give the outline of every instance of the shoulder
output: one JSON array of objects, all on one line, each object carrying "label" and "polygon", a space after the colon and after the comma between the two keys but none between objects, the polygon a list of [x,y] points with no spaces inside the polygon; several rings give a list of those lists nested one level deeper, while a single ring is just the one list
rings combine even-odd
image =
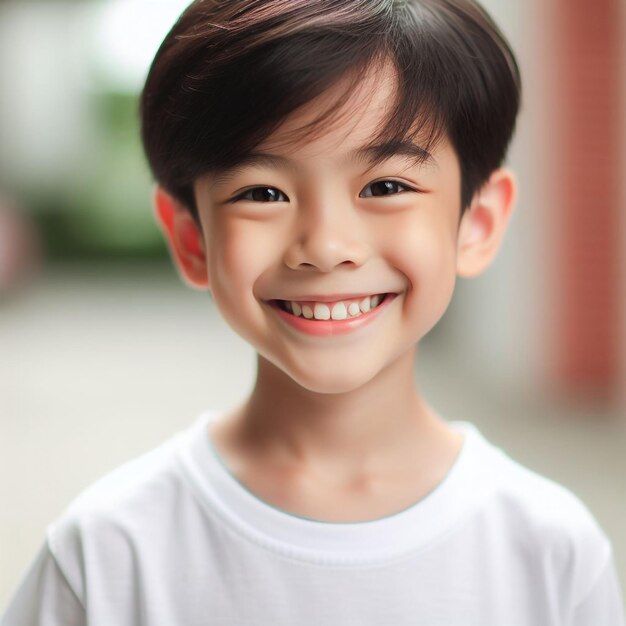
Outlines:
[{"label": "shoulder", "polygon": [[79,597],[83,597],[85,582],[91,567],[113,575],[120,568],[127,568],[132,565],[133,553],[143,542],[157,543],[165,532],[164,528],[170,528],[177,514],[181,491],[181,475],[178,469],[178,437],[174,437],[152,450],[125,463],[101,478],[76,497],[65,510],[46,530],[46,538],[50,552]]},{"label": "shoulder", "polygon": [[64,518],[87,518],[92,514],[110,517],[120,517],[141,511],[152,503],[158,504],[169,494],[170,489],[177,480],[176,462],[177,436],[169,439],[157,447],[126,462],[103,476],[76,497],[65,511]]},{"label": "shoulder", "polygon": [[551,528],[560,536],[564,534],[574,539],[579,536],[582,540],[589,534],[596,536],[603,534],[592,514],[578,496],[565,486],[524,465],[509,455],[506,451],[492,443],[471,422],[458,422],[468,437],[469,446],[467,467],[474,480],[487,485],[485,491],[489,496],[484,505],[499,510],[514,527],[519,527],[531,532],[543,532],[550,534]]},{"label": "shoulder", "polygon": [[590,536],[598,538],[604,535],[591,512],[578,496],[565,486],[527,467],[512,459],[500,449],[494,448],[492,471],[495,475],[493,496],[501,506],[506,508],[529,529],[549,534],[552,529],[560,536],[568,536],[571,540],[579,539],[583,541]]},{"label": "shoulder", "polygon": [[537,571],[541,571],[544,576],[558,582],[561,594],[569,596],[573,600],[584,597],[606,568],[612,556],[612,549],[610,541],[587,506],[568,488],[522,465],[497,448],[493,447],[486,463],[493,478],[491,495],[486,504],[486,512],[491,520],[497,519],[503,529],[502,534],[519,555]]}]

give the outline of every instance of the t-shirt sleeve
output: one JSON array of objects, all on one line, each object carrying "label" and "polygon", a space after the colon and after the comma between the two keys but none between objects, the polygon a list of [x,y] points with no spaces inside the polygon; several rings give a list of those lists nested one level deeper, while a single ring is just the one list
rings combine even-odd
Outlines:
[{"label": "t-shirt sleeve", "polygon": [[46,543],[40,550],[0,619],[0,626],[79,626],[86,626],[85,610]]},{"label": "t-shirt sleeve", "polygon": [[624,614],[624,607],[621,590],[613,558],[609,557],[606,565],[590,590],[579,604],[575,607],[571,626],[588,626],[592,624],[596,626],[626,626],[626,622]]}]

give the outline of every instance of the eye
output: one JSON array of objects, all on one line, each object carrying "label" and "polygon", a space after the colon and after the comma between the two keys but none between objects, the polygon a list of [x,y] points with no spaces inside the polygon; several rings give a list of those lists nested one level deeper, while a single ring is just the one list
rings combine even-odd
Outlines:
[{"label": "eye", "polygon": [[[397,181],[391,180],[383,180],[379,181],[376,181],[365,187],[365,190],[370,189],[373,191],[369,193],[361,193],[359,197],[378,197],[390,195],[397,195],[397,193],[402,193],[402,189],[409,191],[414,191],[413,189]],[[399,192],[395,191],[400,188]]]},{"label": "eye", "polygon": [[279,190],[275,188],[259,186],[249,189],[241,194],[232,201],[243,200],[249,200],[255,202],[276,202],[281,201],[281,195],[284,200],[288,200],[288,198]]}]

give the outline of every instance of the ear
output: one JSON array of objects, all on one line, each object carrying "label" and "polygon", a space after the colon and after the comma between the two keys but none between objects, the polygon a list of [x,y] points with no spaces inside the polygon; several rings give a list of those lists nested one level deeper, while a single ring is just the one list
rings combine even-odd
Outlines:
[{"label": "ear", "polygon": [[500,247],[515,204],[517,193],[517,185],[514,173],[505,167],[494,171],[488,180],[475,195],[470,206],[463,216],[459,230],[457,250],[457,275],[464,277],[474,277],[480,275],[493,261]]},{"label": "ear", "polygon": [[154,193],[154,209],[156,218],[164,234],[173,260],[181,277],[190,287],[200,290],[205,290],[210,288],[206,255],[201,231],[188,209],[170,195],[162,187],[157,186]]}]

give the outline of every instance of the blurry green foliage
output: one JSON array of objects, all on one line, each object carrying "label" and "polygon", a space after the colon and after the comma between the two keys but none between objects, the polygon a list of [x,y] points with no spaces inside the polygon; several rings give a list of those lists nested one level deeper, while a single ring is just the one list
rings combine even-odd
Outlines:
[{"label": "blurry green foliage", "polygon": [[167,257],[167,250],[153,216],[151,204],[152,183],[140,142],[137,96],[118,93],[98,93],[89,95],[89,105],[95,128],[97,143],[86,157],[90,166],[58,190],[39,194],[31,191],[28,201],[40,226],[50,259],[120,257],[127,259],[152,257],[161,259]]}]

